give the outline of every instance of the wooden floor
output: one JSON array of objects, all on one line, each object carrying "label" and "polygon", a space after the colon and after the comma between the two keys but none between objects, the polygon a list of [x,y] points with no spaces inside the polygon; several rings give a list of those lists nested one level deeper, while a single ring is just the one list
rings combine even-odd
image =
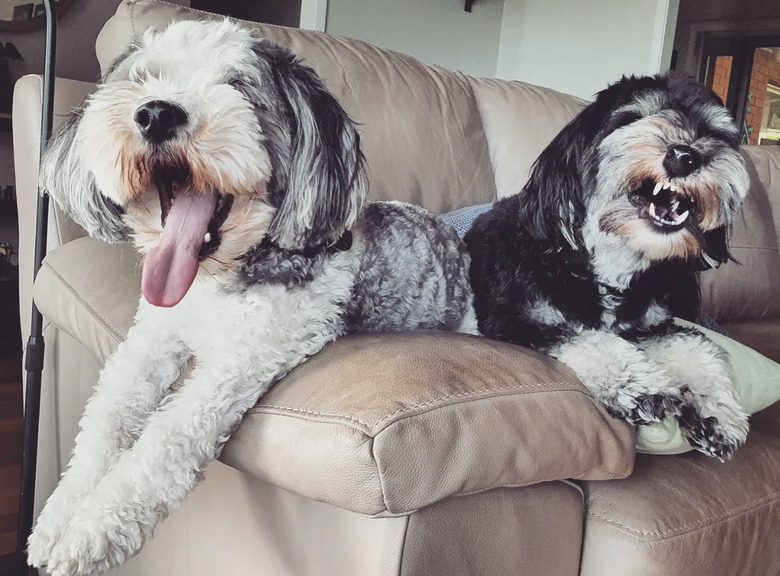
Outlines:
[{"label": "wooden floor", "polygon": [[16,543],[16,529],[21,468],[21,453],[23,429],[21,369],[21,353],[17,346],[5,346],[0,351],[0,576],[11,576],[13,572]]}]

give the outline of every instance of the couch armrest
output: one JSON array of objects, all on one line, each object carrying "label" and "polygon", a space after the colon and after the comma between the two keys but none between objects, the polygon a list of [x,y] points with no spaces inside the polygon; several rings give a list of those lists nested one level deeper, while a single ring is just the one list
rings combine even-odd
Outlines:
[{"label": "couch armrest", "polygon": [[[39,152],[40,144],[43,80],[40,75],[26,75],[17,81],[14,88],[13,111],[13,135],[15,174],[19,227],[20,307],[23,319],[27,318],[32,303],[32,272],[37,214]],[[64,122],[70,110],[81,105],[84,99],[94,88],[94,84],[72,80],[57,78],[55,83],[54,126],[55,130]],[[53,206],[50,209],[48,243],[49,250],[86,234],[82,229]],[[29,327],[27,322],[22,322],[25,341]]]},{"label": "couch armrest", "polygon": [[[516,346],[462,334],[439,332],[410,332],[393,334],[348,336],[332,344],[281,380],[249,413],[222,452],[223,462],[297,494],[367,515],[405,514],[451,496],[468,494],[497,487],[520,486],[561,479],[609,479],[629,475],[634,462],[633,428],[608,416],[591,398],[570,369],[548,357]],[[113,351],[131,324],[140,292],[139,266],[132,249],[82,238],[50,252],[35,284],[35,301],[48,320],[78,339],[101,360]]]}]

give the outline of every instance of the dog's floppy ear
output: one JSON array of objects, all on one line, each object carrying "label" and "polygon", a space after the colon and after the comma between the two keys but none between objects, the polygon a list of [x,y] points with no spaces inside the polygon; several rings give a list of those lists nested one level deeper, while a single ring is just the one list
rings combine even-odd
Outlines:
[{"label": "dog's floppy ear", "polygon": [[584,214],[583,186],[580,172],[583,155],[587,144],[587,136],[583,129],[590,111],[591,105],[566,126],[544,150],[533,165],[529,181],[521,192],[520,201],[520,218],[535,240],[559,244],[563,241],[575,247],[579,244],[578,233]]},{"label": "dog's floppy ear", "polygon": [[48,144],[41,160],[39,175],[39,186],[50,195],[66,214],[85,229],[90,236],[108,242],[119,242],[127,239],[128,231],[122,219],[123,210],[104,196],[97,187],[94,176],[83,164],[76,141],[76,134],[83,110],[72,112],[72,116]]},{"label": "dog's floppy ear", "polygon": [[283,189],[269,232],[272,239],[283,249],[295,249],[333,243],[352,226],[365,198],[367,183],[364,157],[360,149],[360,139],[352,121],[312,69],[302,65],[288,54],[278,61],[274,73],[281,94],[287,105],[287,119],[291,129],[289,159],[283,168],[288,173],[277,177]]},{"label": "dog's floppy ear", "polygon": [[[77,138],[77,133],[89,98],[81,107],[74,110],[67,121],[52,138],[48,144],[41,159],[39,174],[39,186],[49,194],[66,214],[85,229],[90,236],[108,242],[119,242],[128,239],[128,231],[122,219],[123,210],[101,192],[97,186],[93,175],[84,163]],[[130,53],[136,50],[137,46],[131,46],[128,50],[112,62],[101,81],[102,83],[109,82]]]},{"label": "dog's floppy ear", "polygon": [[726,226],[721,226],[712,230],[702,233],[702,237],[700,243],[702,248],[699,265],[699,270],[706,270],[712,268],[716,268],[730,260],[734,260],[730,253],[728,246],[728,231]]}]

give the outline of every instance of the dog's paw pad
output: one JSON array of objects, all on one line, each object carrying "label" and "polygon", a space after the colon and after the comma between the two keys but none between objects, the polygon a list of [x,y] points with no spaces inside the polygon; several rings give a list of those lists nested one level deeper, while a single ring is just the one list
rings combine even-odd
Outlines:
[{"label": "dog's paw pad", "polygon": [[736,451],[745,443],[747,434],[747,422],[737,422],[732,426],[724,425],[717,417],[711,416],[705,417],[699,414],[692,406],[685,405],[678,419],[681,429],[691,445],[697,450],[709,456],[717,458],[723,462],[730,460]]},{"label": "dog's paw pad", "polygon": [[660,394],[642,394],[632,398],[627,402],[622,403],[612,402],[605,404],[606,409],[610,415],[636,426],[662,421],[668,415],[677,412],[677,399],[671,396]]}]

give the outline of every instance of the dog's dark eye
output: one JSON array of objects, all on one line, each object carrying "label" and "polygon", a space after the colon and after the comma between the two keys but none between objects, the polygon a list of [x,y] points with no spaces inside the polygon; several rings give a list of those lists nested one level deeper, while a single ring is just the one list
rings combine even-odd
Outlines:
[{"label": "dog's dark eye", "polygon": [[737,131],[731,132],[715,128],[709,127],[706,129],[701,130],[699,136],[702,137],[709,136],[725,143],[732,148],[736,148],[739,146],[741,137]]}]

